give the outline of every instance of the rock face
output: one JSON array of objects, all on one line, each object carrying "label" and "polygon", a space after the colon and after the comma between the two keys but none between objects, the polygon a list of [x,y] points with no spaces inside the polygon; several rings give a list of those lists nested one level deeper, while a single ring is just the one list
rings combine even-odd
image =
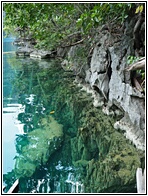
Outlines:
[{"label": "rock face", "polygon": [[30,56],[30,55],[33,51],[33,49],[31,48],[21,47],[23,48],[19,48],[16,52],[16,55],[19,56]]},{"label": "rock face", "polygon": [[[86,74],[79,74],[77,69],[78,76],[82,79],[77,81],[80,83],[83,83],[83,86],[89,85],[90,89],[97,95],[94,96],[94,106],[99,107],[103,105],[102,100],[104,99],[106,107],[103,106],[103,111],[107,114],[113,114],[112,107],[116,106],[120,110],[124,112],[124,117],[117,122],[116,122],[114,126],[116,129],[120,129],[126,131],[125,136],[129,139],[133,141],[137,148],[144,150],[145,148],[145,98],[144,94],[134,87],[132,83],[132,74],[124,69],[128,66],[127,61],[128,56],[135,56],[136,52],[134,49],[134,42],[132,38],[133,35],[131,29],[133,29],[135,24],[135,19],[132,19],[129,24],[126,24],[126,29],[122,32],[117,30],[113,33],[106,30],[102,31],[96,35],[96,43],[92,53],[92,56],[89,65],[88,63],[83,66],[83,71]],[[73,53],[69,50],[68,57],[71,53],[73,58],[75,49]],[[77,63],[76,67],[80,67],[80,64]],[[77,60],[76,58],[75,65]]]},{"label": "rock face", "polygon": [[52,52],[50,51],[36,50],[34,51],[31,53],[30,52],[30,57],[33,58],[38,58],[43,59],[47,58],[52,57]]},{"label": "rock face", "polygon": [[[103,96],[107,99],[109,103],[109,107],[114,104],[123,109],[125,113],[125,118],[118,122],[118,126],[114,127],[122,129],[128,131],[131,126],[131,135],[135,135],[140,139],[133,139],[133,141],[136,146],[141,149],[144,149],[144,124],[145,126],[144,98],[143,94],[136,89],[131,86],[130,73],[125,72],[127,57],[131,52],[130,46],[125,43],[129,43],[127,37],[127,42],[122,40],[114,46],[109,47],[105,50],[104,41],[106,37],[108,36],[106,34],[99,44],[100,46],[95,47],[91,61],[90,70],[90,79],[88,80],[91,86],[91,87],[95,86],[101,91]],[[127,137],[132,140],[132,137],[128,132]],[[110,71],[108,74],[108,70]],[[109,36],[108,39],[109,41]]]},{"label": "rock face", "polygon": [[97,87],[102,93],[102,94],[106,100],[107,99],[109,88],[109,75],[108,73],[110,70],[111,61],[110,54],[104,42],[106,39],[107,41],[107,34],[106,34],[101,41],[101,43],[98,43],[94,50],[91,60],[90,67],[90,79],[88,80],[92,88],[93,87]]}]

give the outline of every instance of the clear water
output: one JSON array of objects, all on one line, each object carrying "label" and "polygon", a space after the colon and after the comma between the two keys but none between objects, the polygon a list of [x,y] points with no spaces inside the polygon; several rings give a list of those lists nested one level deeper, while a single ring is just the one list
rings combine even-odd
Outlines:
[{"label": "clear water", "polygon": [[15,125],[15,120],[17,117],[16,112],[17,114],[17,107],[12,107],[11,103],[17,103],[17,98],[16,98],[14,93],[13,92],[13,87],[11,83],[15,75],[15,70],[12,69],[10,63],[10,59],[14,57],[14,53],[5,53],[8,52],[15,51],[16,49],[16,47],[11,43],[15,40],[12,38],[4,38],[3,43],[3,90],[3,137],[3,162],[4,160],[3,169],[3,173],[5,174],[10,171],[11,171],[14,166],[14,161],[13,159],[16,152],[14,142],[16,136],[15,135],[19,133],[19,132],[16,126]]},{"label": "clear water", "polygon": [[[12,45],[13,39],[11,38],[5,38],[3,46],[3,121],[3,134],[2,132],[3,140],[3,183],[6,187],[5,191],[6,193],[18,177],[20,182],[19,187],[19,193],[79,193],[84,191],[83,185],[80,179],[79,169],[74,167],[70,157],[63,158],[61,154],[66,143],[64,145],[53,143],[53,147],[58,148],[56,153],[51,153],[51,157],[48,148],[44,146],[43,142],[48,132],[44,135],[38,136],[36,129],[42,131],[42,125],[43,127],[42,119],[47,119],[49,114],[56,124],[61,124],[66,129],[72,130],[74,125],[70,125],[57,117],[54,113],[54,99],[57,99],[55,91],[57,86],[60,88],[64,88],[68,81],[72,84],[73,79],[63,72],[64,71],[58,67],[58,61],[40,60],[36,60],[28,58],[16,58],[14,51],[17,49]],[[58,107],[62,107],[65,103],[61,101]],[[34,138],[36,138],[36,142],[32,144]],[[45,154],[44,160],[40,157]],[[76,92],[70,88],[72,93]],[[71,136],[75,134],[73,130]],[[38,162],[36,157],[38,153]],[[52,140],[47,143],[53,142]],[[68,137],[64,135],[63,137]]]},{"label": "clear water", "polygon": [[7,192],[17,178],[19,181],[19,193],[109,193],[116,192],[131,193],[136,192],[136,177],[135,179],[136,169],[141,166],[139,153],[135,147],[122,135],[124,134],[113,128],[113,123],[118,119],[104,115],[100,109],[93,107],[91,96],[81,91],[73,82],[74,78],[71,72],[66,72],[62,69],[58,60],[43,60],[27,58],[17,58],[14,52],[15,48],[12,44],[12,40],[7,38],[4,42],[3,69],[3,130],[2,134],[3,144],[3,182],[6,187],[5,192]]}]

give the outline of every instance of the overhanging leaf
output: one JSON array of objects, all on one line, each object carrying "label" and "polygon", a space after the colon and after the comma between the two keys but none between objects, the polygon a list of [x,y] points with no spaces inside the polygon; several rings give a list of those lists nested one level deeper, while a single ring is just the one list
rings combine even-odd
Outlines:
[{"label": "overhanging leaf", "polygon": [[137,7],[135,12],[136,14],[140,12],[140,14],[143,10],[143,5],[141,5]]}]

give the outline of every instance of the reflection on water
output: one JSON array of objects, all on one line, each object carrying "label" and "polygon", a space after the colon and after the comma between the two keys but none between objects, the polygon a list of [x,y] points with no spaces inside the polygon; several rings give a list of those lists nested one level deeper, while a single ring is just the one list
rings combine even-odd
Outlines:
[{"label": "reflection on water", "polygon": [[6,192],[16,179],[19,179],[19,193],[89,193],[122,192],[130,193],[136,191],[136,183],[135,174],[136,170],[141,164],[140,157],[142,156],[132,144],[124,137],[122,133],[113,128],[116,117],[105,116],[99,108],[94,108],[92,104],[91,97],[80,90],[73,82],[74,78],[71,72],[64,72],[57,60],[38,60],[27,58],[17,58],[12,54],[4,53],[3,102],[3,166],[5,170],[3,177],[3,181],[6,185]]},{"label": "reflection on water", "polygon": [[3,57],[3,127],[2,131],[3,147],[3,173],[5,174],[10,171],[14,168],[14,164],[15,162],[13,158],[14,158],[16,151],[14,143],[16,137],[17,136],[15,135],[20,133],[19,129],[16,126],[17,117],[19,110],[19,106],[20,106],[17,101],[17,98],[13,92],[12,82],[15,76],[15,70],[13,70],[9,62],[9,59],[14,58],[14,53],[6,53],[5,55],[5,52],[10,51],[14,52],[16,48],[12,43],[14,39],[12,38],[5,38],[3,44],[3,50],[4,54]]},{"label": "reflection on water", "polygon": [[[67,117],[67,121],[63,121],[62,116],[63,109],[66,104],[63,98],[59,96],[58,91],[63,91],[63,96],[68,97],[71,93],[74,94],[75,90],[69,86],[71,75],[65,74],[62,69],[58,66],[59,62],[57,61],[36,60],[27,58],[21,59],[17,59],[14,54],[5,52],[4,57],[3,77],[4,81],[3,86],[4,90],[3,97],[3,175],[3,180],[6,186],[6,192],[17,178],[20,182],[19,193],[65,193],[63,192],[71,193],[78,193],[83,192],[83,185],[81,182],[79,172],[72,164],[71,159],[70,150],[67,143],[70,141],[63,138],[70,137],[65,135],[65,129],[68,134],[74,133],[75,125],[70,123],[71,116]],[[69,90],[68,94],[64,94],[65,84]],[[12,51],[8,47],[6,51]],[[64,152],[64,148],[68,148],[66,152]],[[63,157],[63,152],[67,155]],[[59,99],[58,103],[54,104]]]},{"label": "reflection on water", "polygon": [[[54,176],[51,175],[53,174],[51,171],[50,174],[47,168],[43,168],[47,170],[46,175],[44,178],[38,179],[31,179],[33,178],[28,179],[28,181],[23,180],[19,181],[21,182],[21,187],[19,188],[26,188],[26,192],[35,193],[82,193],[84,192],[84,188],[82,183],[79,181],[78,177],[79,176],[74,173],[76,172],[74,168],[69,169],[65,167],[66,168],[62,167],[64,168],[60,171],[56,170],[54,171]],[[22,187],[23,186],[25,187]]]}]

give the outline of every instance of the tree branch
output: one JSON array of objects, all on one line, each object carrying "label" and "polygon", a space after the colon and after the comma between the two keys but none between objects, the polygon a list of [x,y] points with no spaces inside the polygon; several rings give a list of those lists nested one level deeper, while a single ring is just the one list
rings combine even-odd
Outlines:
[{"label": "tree branch", "polygon": [[143,69],[141,70],[145,70],[145,58],[146,57],[142,58],[138,61],[132,64],[126,68],[124,69],[127,71],[138,70]]},{"label": "tree branch", "polygon": [[135,44],[135,48],[140,49],[140,40],[141,42],[140,37],[140,33],[139,35],[141,27],[144,21],[144,18],[141,13],[139,16],[139,18],[136,23],[134,29],[133,33],[134,37]]},{"label": "tree branch", "polygon": [[68,44],[70,45],[60,46],[63,48],[73,46],[80,44],[86,39],[84,37],[83,39],[74,43]]}]

